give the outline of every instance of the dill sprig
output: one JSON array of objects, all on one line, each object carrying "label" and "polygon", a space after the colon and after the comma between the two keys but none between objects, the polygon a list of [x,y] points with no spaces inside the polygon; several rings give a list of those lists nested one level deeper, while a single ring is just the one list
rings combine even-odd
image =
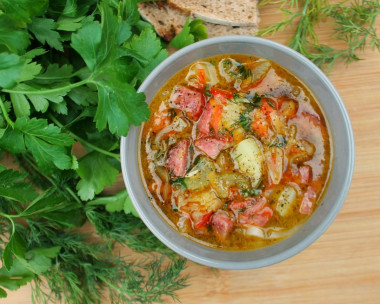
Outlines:
[{"label": "dill sprig", "polygon": [[[179,276],[185,266],[186,260],[178,257],[165,264],[165,257],[133,261],[117,256],[111,255],[107,246],[86,241],[87,235],[62,232],[58,235],[52,227],[42,230],[38,224],[29,237],[33,240],[37,240],[48,247],[59,246],[61,249],[56,258],[55,264],[41,275],[34,278],[32,283],[34,303],[68,303],[73,304],[94,303],[101,303],[104,299],[100,296],[106,288],[112,303],[147,303],[160,302],[163,296],[169,296],[176,300],[175,290],[186,287],[187,276]],[[34,234],[38,230],[38,238]]]},{"label": "dill sprig", "polygon": [[[327,68],[329,71],[337,61],[342,61],[348,63],[359,60],[358,51],[362,51],[368,43],[372,49],[376,49],[380,51],[380,40],[377,36],[375,29],[375,23],[380,7],[379,0],[357,0],[353,1],[349,4],[345,1],[333,4],[326,0],[315,0],[293,1],[286,0],[274,1],[265,1],[260,5],[271,4],[277,4],[281,3],[281,9],[285,15],[285,19],[275,24],[263,28],[259,33],[260,36],[268,35],[272,35],[287,28],[289,26],[295,24],[295,32],[289,42],[289,46],[305,56],[322,68]],[[325,20],[331,21],[334,27],[332,35],[335,39],[343,41],[347,47],[341,49],[324,44],[320,44],[315,28],[320,22]]]}]

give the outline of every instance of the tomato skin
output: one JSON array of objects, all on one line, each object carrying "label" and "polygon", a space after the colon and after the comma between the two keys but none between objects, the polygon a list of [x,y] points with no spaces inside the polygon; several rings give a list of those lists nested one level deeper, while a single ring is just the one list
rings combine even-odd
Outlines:
[{"label": "tomato skin", "polygon": [[199,223],[195,225],[196,230],[197,229],[201,228],[206,225],[210,218],[213,212],[212,211],[204,215],[202,219]]},{"label": "tomato skin", "polygon": [[215,87],[211,87],[210,92],[211,94],[215,96],[220,95],[225,98],[229,99],[233,99],[233,93],[219,89]]}]

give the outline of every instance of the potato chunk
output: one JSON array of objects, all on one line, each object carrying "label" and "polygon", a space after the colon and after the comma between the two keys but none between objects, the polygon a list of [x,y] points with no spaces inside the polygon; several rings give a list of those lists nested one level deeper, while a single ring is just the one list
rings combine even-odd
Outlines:
[{"label": "potato chunk", "polygon": [[284,188],[278,197],[276,206],[276,210],[280,215],[284,217],[288,215],[292,209],[297,199],[297,191],[291,186],[285,186]]},{"label": "potato chunk", "polygon": [[259,145],[254,138],[248,138],[238,143],[231,152],[231,157],[237,164],[241,172],[251,179],[253,189],[256,188],[262,180],[263,172],[263,165],[264,159],[263,154]]}]

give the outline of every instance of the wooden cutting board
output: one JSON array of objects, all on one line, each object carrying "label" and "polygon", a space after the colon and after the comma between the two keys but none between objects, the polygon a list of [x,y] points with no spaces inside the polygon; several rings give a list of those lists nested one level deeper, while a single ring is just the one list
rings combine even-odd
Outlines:
[{"label": "wooden cutting board", "polygon": [[[255,270],[239,271],[216,270],[190,262],[185,273],[190,274],[190,287],[179,291],[179,298],[183,304],[230,303],[237,304],[268,303],[272,304],[299,303],[326,303],[330,304],[341,303],[380,303],[380,123],[380,53],[367,49],[359,56],[364,59],[347,67],[342,63],[337,64],[328,76],[342,97],[350,115],[354,130],[356,150],[356,164],[351,189],[344,205],[336,219],[324,234],[311,246],[297,255],[279,264]],[[0,302],[14,304],[31,303],[29,285],[14,292],[9,292],[8,298]],[[261,26],[274,23],[282,18],[275,6],[261,8]],[[317,30],[321,35],[321,42],[329,42],[331,39],[327,25]],[[291,37],[287,31],[270,39],[284,44]],[[123,189],[123,179],[119,178],[118,182],[109,190],[113,192]],[[377,27],[380,32],[380,21]],[[333,42],[338,47],[339,43]]]}]

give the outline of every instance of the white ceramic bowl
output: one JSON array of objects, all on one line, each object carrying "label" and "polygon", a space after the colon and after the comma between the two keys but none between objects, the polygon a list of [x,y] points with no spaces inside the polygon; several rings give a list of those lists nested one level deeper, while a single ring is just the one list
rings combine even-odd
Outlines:
[{"label": "white ceramic bowl", "polygon": [[342,100],[334,87],[322,71],[310,61],[295,51],[283,45],[265,39],[245,36],[225,36],[205,40],[195,43],[175,53],[164,61],[150,74],[139,88],[139,92],[144,92],[148,103],[152,100],[157,91],[177,72],[191,63],[204,58],[222,54],[241,54],[252,55],[269,59],[284,67],[300,78],[315,95],[319,101],[331,130],[333,146],[333,167],[329,186],[320,205],[308,221],[304,224],[300,230],[290,237],[278,243],[264,248],[246,251],[229,251],[209,248],[194,242],[178,233],[163,219],[149,200],[145,191],[139,174],[138,145],[140,127],[131,127],[128,137],[121,139],[121,160],[123,176],[127,190],[135,207],[141,218],[150,230],[167,246],[181,255],[201,264],[224,269],[244,269],[257,268],[280,262],[298,253],[314,242],[329,226],[337,215],[343,204],[349,189],[353,173],[354,163],[354,142],[352,129],[348,115]]}]

